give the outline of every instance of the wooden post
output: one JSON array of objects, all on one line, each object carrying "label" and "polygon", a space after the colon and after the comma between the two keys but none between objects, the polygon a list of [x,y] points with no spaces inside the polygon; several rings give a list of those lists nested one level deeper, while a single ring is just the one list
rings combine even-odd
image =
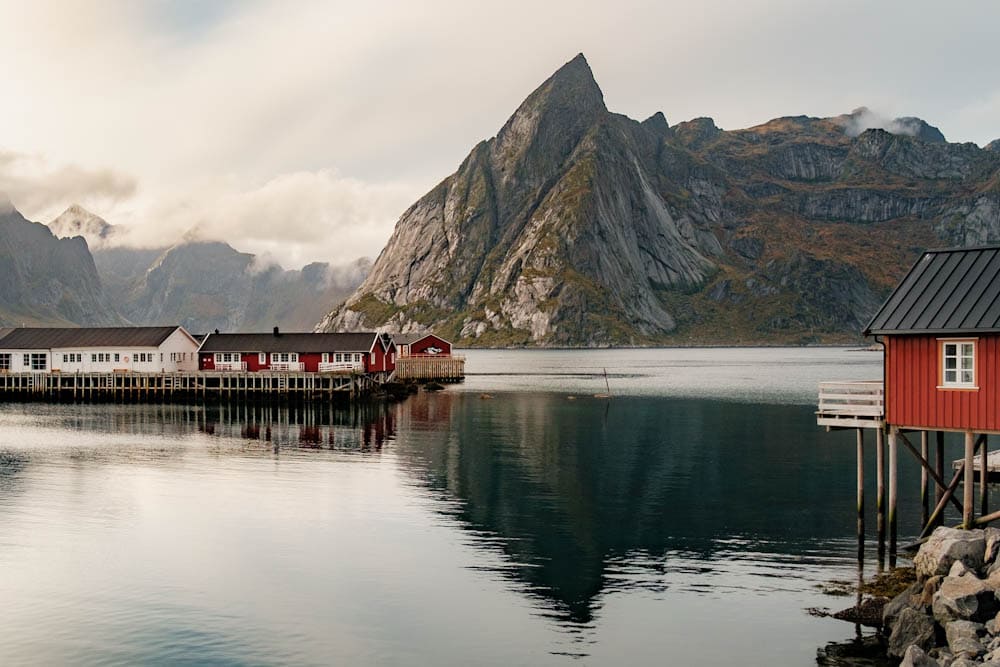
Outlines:
[{"label": "wooden post", "polygon": [[889,519],[889,546],[890,560],[896,555],[897,536],[897,508],[898,486],[897,464],[898,456],[898,430],[896,426],[890,427],[888,440],[889,452],[889,505],[888,509]]},{"label": "wooden post", "polygon": [[982,445],[980,454],[981,458],[980,483],[980,517],[989,514],[988,467],[988,445],[985,440],[986,436],[984,435],[984,441]]},{"label": "wooden post", "polygon": [[[944,468],[945,464],[944,457],[944,431],[936,431],[936,455],[935,468],[940,478],[944,477]],[[939,503],[945,492],[938,487],[935,495],[936,503]],[[937,523],[939,525],[943,524],[943,513],[939,515]]]},{"label": "wooden post", "polygon": [[975,438],[973,432],[965,432],[964,480],[963,513],[963,528],[970,529],[973,527],[974,512],[973,512],[974,484],[974,456]]},{"label": "wooden post", "polygon": [[[928,472],[922,465],[921,470],[921,506],[922,510],[921,517],[921,525],[926,525],[929,515],[929,505]],[[924,461],[929,461],[929,433],[926,431],[921,431],[921,455]]]},{"label": "wooden post", "polygon": [[885,492],[884,481],[885,477],[884,468],[884,443],[885,437],[884,428],[877,428],[876,433],[876,496],[878,551],[880,566],[884,559],[885,545]]},{"label": "wooden post", "polygon": [[864,558],[864,539],[865,535],[864,518],[864,429],[856,428],[857,436],[857,526],[858,548],[858,558],[859,562],[863,562]]}]

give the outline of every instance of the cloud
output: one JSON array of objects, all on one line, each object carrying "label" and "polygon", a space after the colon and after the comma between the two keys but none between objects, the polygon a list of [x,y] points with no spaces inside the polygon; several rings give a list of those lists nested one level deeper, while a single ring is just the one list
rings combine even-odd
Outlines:
[{"label": "cloud", "polygon": [[127,243],[147,246],[168,244],[181,237],[224,241],[241,251],[258,254],[257,271],[276,263],[288,268],[296,268],[318,259],[335,264],[344,264],[378,251],[391,233],[395,221],[420,191],[412,186],[397,184],[374,184],[340,176],[330,169],[282,174],[255,188],[244,190],[210,188],[192,193],[190,198],[153,207],[137,216],[156,221],[155,225],[135,224]]},{"label": "cloud", "polygon": [[851,137],[855,137],[868,129],[883,129],[893,134],[911,136],[917,136],[921,130],[920,121],[915,118],[892,118],[871,110],[866,107],[860,107],[842,118],[846,134]]},{"label": "cloud", "polygon": [[60,211],[73,203],[80,203],[89,207],[104,208],[133,197],[136,192],[136,182],[132,178],[109,169],[90,169],[72,164],[54,164],[40,156],[0,150],[0,192],[6,195],[20,211],[43,212]]}]

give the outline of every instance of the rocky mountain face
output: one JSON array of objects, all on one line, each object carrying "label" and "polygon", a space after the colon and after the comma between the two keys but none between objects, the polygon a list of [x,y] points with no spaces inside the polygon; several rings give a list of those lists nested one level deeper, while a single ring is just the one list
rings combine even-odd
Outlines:
[{"label": "rocky mountain face", "polygon": [[11,326],[49,324],[114,325],[123,323],[103,291],[94,262],[83,238],[57,239],[45,225],[26,220],[5,197],[0,196],[0,312],[0,326]]},{"label": "rocky mountain face", "polygon": [[744,130],[723,131],[706,117],[670,126],[660,112],[641,122],[610,112],[582,54],[561,68],[526,99],[495,137],[476,146],[457,170],[405,212],[364,283],[345,303],[322,320],[319,330],[341,330],[374,327],[406,331],[431,328],[463,345],[589,345],[682,343],[793,343],[851,341],[924,247],[1000,242],[1000,153],[970,144],[949,144],[938,129],[914,117],[874,122],[866,109],[833,118],[787,117]]},{"label": "rocky mountain face", "polygon": [[370,260],[363,259],[345,266],[333,267],[325,263],[313,263],[296,272],[261,263],[253,254],[239,252],[224,242],[187,241],[166,249],[108,248],[94,252],[95,262],[113,303],[128,320],[136,324],[179,323],[190,331],[202,333],[218,329],[224,331],[268,331],[276,325],[288,330],[309,330],[333,304],[340,303],[361,283],[370,267]]}]

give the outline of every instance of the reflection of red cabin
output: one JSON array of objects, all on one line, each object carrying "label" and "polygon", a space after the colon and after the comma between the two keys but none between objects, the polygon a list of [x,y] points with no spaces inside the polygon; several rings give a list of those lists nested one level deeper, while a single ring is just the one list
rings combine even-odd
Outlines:
[{"label": "reflection of red cabin", "polygon": [[864,333],[883,337],[885,346],[885,422],[901,429],[942,430],[1000,433],[1000,247],[926,252],[874,317]]},{"label": "reflection of red cabin", "polygon": [[206,337],[199,351],[199,369],[204,370],[247,372],[272,371],[311,372],[380,372],[393,370],[393,359],[387,338],[372,332],[348,333],[283,333],[277,327],[272,334],[248,333],[223,334],[214,332]]},{"label": "reflection of red cabin", "polygon": [[393,334],[392,339],[395,344],[397,352],[400,357],[419,356],[452,356],[452,343],[432,333],[423,334]]}]

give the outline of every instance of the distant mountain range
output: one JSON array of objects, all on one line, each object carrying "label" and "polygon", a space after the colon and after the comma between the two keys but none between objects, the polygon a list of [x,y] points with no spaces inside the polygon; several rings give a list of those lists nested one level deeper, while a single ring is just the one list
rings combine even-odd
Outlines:
[{"label": "distant mountain range", "polygon": [[363,280],[372,263],[365,258],[340,267],[316,262],[298,271],[286,271],[221,242],[182,240],[170,247],[138,248],[115,244],[122,230],[75,204],[47,225],[29,222],[6,200],[0,206],[0,273],[11,278],[0,282],[0,326],[27,324],[44,325],[183,324],[190,332],[227,331],[269,331],[274,325],[289,330],[309,330],[333,306],[350,294]]},{"label": "distant mountain range", "polygon": [[855,341],[868,318],[923,248],[1000,242],[1000,145],[949,144],[938,129],[912,116],[882,122],[865,108],[834,118],[786,117],[744,130],[723,131],[708,117],[669,126],[661,112],[641,122],[610,112],[582,54],[569,62],[528,96],[495,137],[476,145],[457,170],[408,209],[359,290],[321,321],[320,330],[375,328],[409,331],[431,328],[462,345],[598,345],[800,343]]}]

